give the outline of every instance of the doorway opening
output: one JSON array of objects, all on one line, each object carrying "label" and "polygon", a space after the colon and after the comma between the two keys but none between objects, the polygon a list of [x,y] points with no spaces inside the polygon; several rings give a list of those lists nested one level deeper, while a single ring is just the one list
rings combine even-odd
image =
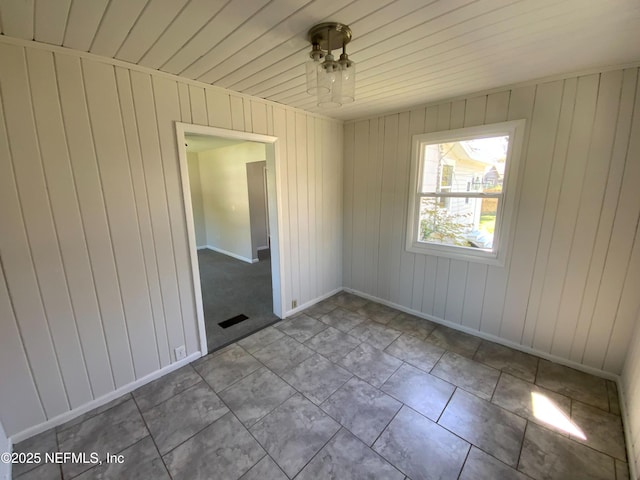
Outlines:
[{"label": "doorway opening", "polygon": [[280,250],[278,235],[278,193],[276,147],[277,138],[216,128],[176,123],[182,181],[201,347],[201,351],[205,354],[223,347],[278,321],[282,314]]}]

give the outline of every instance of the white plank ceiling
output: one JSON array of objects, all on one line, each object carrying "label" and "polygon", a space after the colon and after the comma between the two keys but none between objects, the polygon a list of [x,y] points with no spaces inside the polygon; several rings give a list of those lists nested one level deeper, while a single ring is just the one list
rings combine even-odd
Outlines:
[{"label": "white plank ceiling", "polygon": [[[549,76],[640,61],[640,2],[634,0],[215,0],[0,0],[0,32],[7,36],[47,43],[110,57],[342,119],[359,118],[511,84]],[[319,110],[305,91],[304,66],[309,48],[305,34],[312,25],[324,21],[337,21],[351,25],[354,37],[347,51],[357,64],[356,103],[336,109]]]}]

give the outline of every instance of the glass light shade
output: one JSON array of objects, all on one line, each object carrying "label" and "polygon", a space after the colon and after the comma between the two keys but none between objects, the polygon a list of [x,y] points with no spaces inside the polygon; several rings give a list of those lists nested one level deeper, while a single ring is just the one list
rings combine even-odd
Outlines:
[{"label": "glass light shade", "polygon": [[349,61],[348,63],[341,63],[340,77],[341,83],[340,95],[337,99],[340,104],[352,103],[355,99],[355,81],[356,67],[354,62]]},{"label": "glass light shade", "polygon": [[312,58],[306,62],[306,79],[307,93],[311,95],[325,94],[330,93],[330,87],[325,84],[319,85],[319,78],[323,72],[320,60],[315,60]]},{"label": "glass light shade", "polygon": [[340,100],[341,90],[341,76],[339,70],[331,71],[323,70],[323,73],[321,77],[324,84],[330,87],[327,93],[318,94],[318,106],[324,108],[337,107],[341,106]]}]

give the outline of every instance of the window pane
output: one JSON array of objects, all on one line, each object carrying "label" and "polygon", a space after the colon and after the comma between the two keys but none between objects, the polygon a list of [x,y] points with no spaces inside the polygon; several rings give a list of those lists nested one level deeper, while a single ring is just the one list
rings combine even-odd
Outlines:
[{"label": "window pane", "polygon": [[509,136],[502,135],[493,137],[428,145],[424,145],[421,192],[501,192],[504,175]]},{"label": "window pane", "polygon": [[493,239],[496,221],[499,199],[435,197],[421,197],[420,202],[420,207],[418,237],[418,242],[441,244],[455,246],[476,248],[491,251],[493,246]]}]

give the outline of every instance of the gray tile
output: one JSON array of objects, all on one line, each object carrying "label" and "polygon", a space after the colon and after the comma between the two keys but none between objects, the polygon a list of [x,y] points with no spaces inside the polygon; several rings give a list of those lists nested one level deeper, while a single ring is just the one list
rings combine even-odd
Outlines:
[{"label": "gray tile", "polygon": [[437,421],[452,395],[455,389],[453,385],[413,367],[409,365],[403,365],[382,385],[381,389],[432,420]]},{"label": "gray tile", "polygon": [[342,429],[335,435],[300,473],[295,479],[300,480],[333,479],[347,480],[368,479],[373,480],[377,479],[384,480],[404,480],[404,475],[358,439],[346,430]]},{"label": "gray tile", "polygon": [[362,342],[357,339],[332,327],[329,327],[305,342],[306,345],[327,358],[335,362],[342,358]]},{"label": "gray tile", "polygon": [[401,312],[395,309],[379,303],[369,301],[356,311],[370,320],[383,324],[388,324],[394,317],[398,316]]},{"label": "gray tile", "polygon": [[[40,453],[41,461],[36,463],[16,463],[12,464],[12,471],[14,478],[36,468],[45,463],[44,454],[58,451],[58,445],[55,428],[46,431],[14,445],[13,450],[14,453]],[[34,473],[34,475],[51,475],[51,469],[45,469],[40,472]]]},{"label": "gray tile", "polygon": [[534,383],[538,364],[538,358],[528,354],[494,343],[486,341],[482,341],[473,359],[480,362],[529,382]]},{"label": "gray tile", "polygon": [[452,352],[446,352],[436,366],[432,369],[431,374],[436,376],[483,398],[490,400],[500,375],[499,371],[468,359]]},{"label": "gray tile", "polygon": [[426,340],[435,344],[445,349],[466,357],[472,358],[477,350],[481,342],[480,338],[474,336],[454,329],[439,325],[431,333]]},{"label": "gray tile", "polygon": [[[86,453],[87,457],[94,452],[98,454],[100,458],[104,458],[107,452],[112,453],[121,451],[132,445],[148,435],[148,431],[132,398],[107,411],[88,419],[77,425],[58,433],[59,451],[67,452]],[[80,463],[63,463],[62,468],[65,479],[78,475],[93,466]]]},{"label": "gray tile", "polygon": [[147,436],[144,439],[121,452],[124,462],[122,463],[104,463],[89,470],[76,478],[75,480],[91,480],[130,479],[139,478],[165,480],[170,480],[169,475],[151,437]]},{"label": "gray tile", "polygon": [[13,464],[12,473],[12,477],[16,480],[62,480],[62,472],[59,464],[51,463],[44,463],[44,458],[41,464],[35,468],[27,471],[19,476],[15,476],[15,467],[22,464]]},{"label": "gray tile", "polygon": [[523,474],[499,461],[493,457],[474,447],[472,447],[463,469],[462,473],[458,480],[527,480],[528,478]]},{"label": "gray tile", "polygon": [[338,424],[316,406],[301,395],[295,395],[289,399],[249,429],[254,436],[289,477],[293,478],[304,466],[340,428]]},{"label": "gray tile", "polygon": [[287,477],[272,459],[266,454],[255,466],[240,478],[240,480],[288,480]]},{"label": "gray tile", "polygon": [[283,337],[284,333],[272,326],[259,330],[259,331],[237,342],[237,344],[250,353],[254,353],[258,350]]},{"label": "gray tile", "polygon": [[368,445],[372,444],[402,406],[401,403],[356,377],[354,377],[321,404],[321,408]]},{"label": "gray tile", "polygon": [[367,300],[361,297],[343,291],[329,298],[329,302],[333,303],[341,307],[351,310],[356,310],[364,306],[367,302]]},{"label": "gray tile", "polygon": [[445,350],[433,344],[421,340],[415,337],[405,334],[399,337],[384,350],[386,352],[427,372],[431,370],[442,356]]},{"label": "gray tile", "polygon": [[216,356],[212,356],[206,361],[197,365],[195,369],[215,391],[219,392],[261,367],[259,362],[238,345],[235,345],[226,352]]},{"label": "gray tile", "polygon": [[181,368],[147,384],[134,391],[133,395],[138,406],[141,411],[146,411],[173,396],[202,381],[202,379],[190,364]]},{"label": "gray tile", "polygon": [[468,443],[431,421],[405,406],[400,411],[374,444],[373,449],[398,468],[405,474],[414,479],[439,480],[455,480],[459,475],[470,447]]},{"label": "gray tile", "polygon": [[265,368],[261,368],[220,393],[220,397],[226,404],[247,427],[252,425],[295,393],[295,390],[276,375]]},{"label": "gray tile", "polygon": [[302,314],[278,323],[274,326],[279,330],[300,342],[304,342],[318,333],[327,328],[327,325],[315,319],[304,314]]},{"label": "gray tile", "polygon": [[351,373],[326,359],[319,354],[315,354],[292,369],[282,374],[283,379],[316,404],[320,404],[325,400],[352,377]]},{"label": "gray tile", "polygon": [[255,352],[254,356],[270,369],[279,374],[297,365],[314,354],[315,352],[290,337],[284,337],[270,344],[262,349]]},{"label": "gray tile", "polygon": [[611,480],[615,479],[614,459],[592,449],[535,424],[530,423],[527,427],[518,469],[522,472],[538,480],[564,480],[569,479],[592,480]]},{"label": "gray tile", "polygon": [[[500,378],[492,399],[493,403],[522,417],[530,420],[548,428],[558,431],[559,434],[567,435],[566,431],[557,427],[550,421],[552,417],[548,414],[554,414],[559,411],[568,419],[571,412],[571,400],[567,397],[547,390],[505,373],[503,373]],[[534,405],[534,398],[540,398],[551,405],[555,411],[549,412],[540,406]]]},{"label": "gray tile", "polygon": [[585,440],[573,435],[570,437],[577,441],[616,458],[623,461],[626,461],[626,453],[625,442],[621,418],[618,416],[584,404],[574,401],[571,410],[571,420],[584,432]]},{"label": "gray tile", "polygon": [[204,381],[171,398],[163,403],[143,413],[144,418],[156,444],[161,454],[166,453],[228,412],[228,408],[224,405],[220,399]]},{"label": "gray tile", "polygon": [[327,299],[317,303],[305,309],[303,313],[309,316],[317,319],[337,308],[336,304],[331,302]]},{"label": "gray tile", "polygon": [[605,411],[609,411],[609,403],[606,380],[580,371],[541,359],[536,380],[537,384],[552,391],[568,396],[572,398],[601,409]]},{"label": "gray tile", "polygon": [[401,332],[377,323],[368,321],[362,323],[349,331],[349,334],[381,350],[383,350],[402,334]]},{"label": "gray tile", "polygon": [[319,318],[320,321],[335,328],[344,332],[348,332],[349,331],[358,325],[366,321],[366,317],[354,312],[341,308],[337,308]]},{"label": "gray tile", "polygon": [[56,431],[59,432],[63,431],[86,420],[99,414],[107,411],[114,407],[123,403],[132,398],[130,393],[126,393],[128,394],[123,395],[100,406],[65,423],[56,427]]},{"label": "gray tile", "polygon": [[375,387],[379,387],[402,365],[402,361],[367,344],[363,343],[357,347],[342,359],[340,360],[339,364],[351,372],[369,383]]},{"label": "gray tile", "polygon": [[196,435],[163,457],[173,480],[208,480],[212,478],[219,480],[236,480],[245,473],[265,455],[264,451],[256,441],[232,413],[228,413]]},{"label": "gray tile", "polygon": [[616,480],[630,480],[630,474],[628,465],[626,462],[618,461],[620,460],[615,460],[615,462]]},{"label": "gray tile", "polygon": [[621,415],[620,404],[616,383],[610,380],[606,380],[609,400],[609,411],[614,414],[619,416]]},{"label": "gray tile", "polygon": [[393,319],[386,325],[402,332],[419,338],[424,339],[436,328],[436,324],[425,319],[406,313],[401,313]]},{"label": "gray tile", "polygon": [[510,466],[517,467],[518,459],[524,435],[526,420],[516,415],[460,389],[457,389],[441,417],[438,423],[488,453]]}]

